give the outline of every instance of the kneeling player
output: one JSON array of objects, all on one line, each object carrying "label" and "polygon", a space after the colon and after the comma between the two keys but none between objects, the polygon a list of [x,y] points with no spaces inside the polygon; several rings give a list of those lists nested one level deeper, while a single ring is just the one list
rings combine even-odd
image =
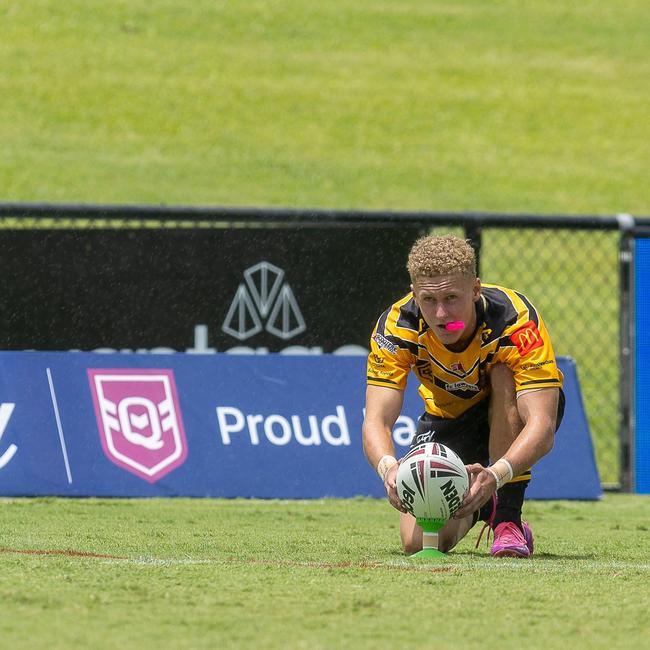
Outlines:
[{"label": "kneeling player", "polygon": [[449,551],[480,518],[488,523],[494,533],[491,555],[529,557],[533,550],[532,529],[521,518],[525,491],[530,479],[532,466],[551,449],[563,412],[562,374],[557,367],[550,338],[540,315],[522,293],[496,285],[483,285],[476,275],[474,251],[466,241],[452,236],[439,237],[429,236],[415,242],[407,262],[412,291],[392,305],[379,319],[371,340],[363,438],[365,454],[384,482],[390,503],[401,512],[400,530],[403,547],[408,554],[422,548],[422,532],[411,515],[405,512],[396,491],[397,466],[391,432],[401,411],[407,378],[411,370],[418,376],[425,410],[413,442],[438,441],[452,448],[466,462],[472,483],[460,509],[439,533],[439,550]]}]

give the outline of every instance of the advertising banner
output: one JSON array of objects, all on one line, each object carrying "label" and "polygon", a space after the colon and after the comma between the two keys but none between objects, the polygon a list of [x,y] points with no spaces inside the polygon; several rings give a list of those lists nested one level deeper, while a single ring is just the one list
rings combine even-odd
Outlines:
[{"label": "advertising banner", "polygon": [[305,226],[301,228],[225,228],[147,229],[3,230],[0,260],[0,289],[6,309],[0,319],[0,339],[7,350],[151,351],[161,353],[186,352],[208,353],[229,351],[262,353],[283,351],[305,353],[335,352],[350,353],[350,346],[364,347],[380,313],[409,290],[409,281],[405,266],[409,248],[421,233],[416,227],[378,228]]},{"label": "advertising banner", "polygon": [[633,488],[637,493],[650,494],[650,338],[647,325],[650,320],[650,244],[650,238],[638,238],[635,242],[634,267],[634,294],[635,298],[634,313],[635,349],[634,355],[635,377],[634,385],[635,397],[635,436],[633,454],[634,483]]},{"label": "advertising banner", "polygon": [[[0,495],[35,495],[145,497],[162,496],[297,498],[384,496],[383,485],[363,455],[361,437],[365,389],[365,360],[360,357],[263,355],[177,355],[0,352]],[[600,489],[573,363],[563,359],[560,365],[567,378],[567,412],[553,452],[536,467],[529,495],[538,498],[599,498]],[[408,386],[403,412],[392,431],[398,456],[405,454],[422,410],[415,380]]]}]

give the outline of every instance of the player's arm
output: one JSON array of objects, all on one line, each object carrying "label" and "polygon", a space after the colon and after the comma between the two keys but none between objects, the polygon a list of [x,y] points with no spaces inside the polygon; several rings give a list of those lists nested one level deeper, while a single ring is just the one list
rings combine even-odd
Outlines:
[{"label": "player's arm", "polygon": [[551,451],[554,443],[559,394],[559,389],[553,388],[549,388],[536,391],[523,392],[517,399],[518,411],[525,427],[513,442],[505,456],[512,467],[514,477],[532,466],[544,456]]},{"label": "player's arm", "polygon": [[392,437],[392,429],[401,411],[403,403],[403,391],[376,385],[368,385],[366,395],[366,411],[362,431],[364,452],[371,466],[377,471],[384,482],[388,498],[392,506],[399,510],[404,511],[397,494],[396,484],[397,464]]},{"label": "player's arm", "polygon": [[[477,464],[469,467],[471,478],[471,487],[461,507],[454,516],[459,519],[473,513],[498,489],[497,476],[506,482],[531,467],[553,448],[559,395],[559,389],[547,388],[539,390],[524,392],[517,399],[517,409],[524,426],[507,451],[502,457],[508,463],[496,463],[490,470]],[[509,465],[513,473],[508,477],[505,473],[510,473]]]}]

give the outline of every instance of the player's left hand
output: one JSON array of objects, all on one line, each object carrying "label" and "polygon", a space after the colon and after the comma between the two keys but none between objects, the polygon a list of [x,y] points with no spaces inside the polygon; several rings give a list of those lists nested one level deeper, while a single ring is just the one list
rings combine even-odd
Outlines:
[{"label": "player's left hand", "polygon": [[492,495],[496,489],[496,481],[493,474],[480,464],[473,464],[471,465],[465,465],[470,479],[470,487],[460,507],[453,516],[453,518],[460,519],[470,515],[481,507]]}]

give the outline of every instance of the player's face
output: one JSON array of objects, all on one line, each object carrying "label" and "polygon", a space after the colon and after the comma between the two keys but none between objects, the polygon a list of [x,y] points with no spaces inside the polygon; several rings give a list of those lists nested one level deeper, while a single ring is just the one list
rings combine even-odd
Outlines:
[{"label": "player's face", "polygon": [[[447,275],[449,276],[419,277],[412,286],[415,298],[423,317],[436,337],[446,346],[451,346],[464,343],[471,337],[476,326],[475,302],[480,298],[480,279],[460,275]],[[446,329],[447,324],[463,322],[463,328],[451,330]]]}]

